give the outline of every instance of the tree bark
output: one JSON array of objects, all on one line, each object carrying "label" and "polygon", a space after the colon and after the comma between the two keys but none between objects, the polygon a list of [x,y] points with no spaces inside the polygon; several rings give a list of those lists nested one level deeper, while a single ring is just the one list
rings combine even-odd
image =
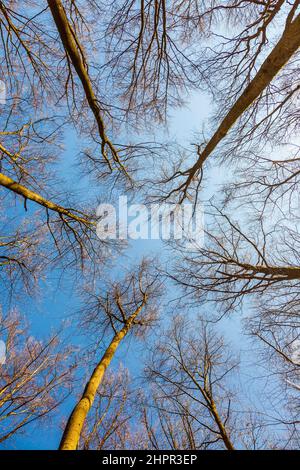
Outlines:
[{"label": "tree bark", "polygon": [[136,318],[144,306],[145,300],[142,303],[128,319],[124,327],[117,333],[115,335],[98,364],[95,368],[86,386],[82,396],[74,408],[69,418],[62,437],[59,448],[61,450],[76,450],[78,445],[82,429],[86,418],[95,398],[98,389],[103,380],[104,375],[114,356],[116,351],[122,340],[127,334]]},{"label": "tree bark", "polygon": [[210,409],[216,423],[219,429],[219,431],[225,446],[227,450],[235,450],[235,449],[228,435],[225,427],[218,413],[214,400],[210,399]]},{"label": "tree bark", "polygon": [[[255,274],[263,274],[270,277],[275,278],[282,278],[282,280],[287,280],[300,279],[300,267],[290,266],[274,266],[254,265],[246,263],[234,262],[235,261],[224,264],[235,265],[243,269],[246,271],[250,271]],[[240,272],[238,276],[243,276]]]},{"label": "tree bark", "polygon": [[206,145],[195,164],[191,169],[187,184],[188,186],[196,172],[200,169],[205,161],[239,118],[246,110],[259,96],[270,83],[274,77],[278,74],[281,69],[291,58],[300,46],[300,14],[292,22],[288,23],[279,41],[265,60],[256,74],[244,91],[234,104],[222,121],[217,130]]},{"label": "tree bark", "polygon": [[9,177],[0,172],[0,185],[12,191],[17,194],[21,195],[25,200],[29,199],[48,209],[58,213],[61,215],[64,215],[77,222],[87,225],[92,225],[92,222],[87,218],[77,215],[72,211],[50,201],[44,198],[38,194],[22,185],[16,182]]},{"label": "tree bark", "polygon": [[53,18],[62,42],[66,53],[72,63],[77,74],[81,82],[90,108],[95,118],[98,128],[99,134],[101,138],[102,144],[101,148],[102,154],[110,168],[112,170],[111,164],[105,148],[107,146],[110,150],[114,161],[116,162],[124,169],[119,160],[118,152],[106,134],[104,122],[101,113],[102,111],[96,96],[94,92],[92,83],[88,72],[87,65],[84,55],[83,49],[74,31],[69,22],[63,5],[60,0],[47,0]]}]

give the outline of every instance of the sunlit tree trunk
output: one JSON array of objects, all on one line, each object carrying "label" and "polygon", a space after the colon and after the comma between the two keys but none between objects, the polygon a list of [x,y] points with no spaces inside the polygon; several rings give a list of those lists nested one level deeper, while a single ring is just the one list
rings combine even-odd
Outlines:
[{"label": "sunlit tree trunk", "polygon": [[61,450],[76,450],[78,445],[82,429],[83,426],[88,413],[92,406],[98,389],[103,379],[105,373],[112,360],[119,345],[130,329],[135,319],[139,315],[145,304],[146,298],[142,303],[128,319],[122,329],[116,333],[97,366],[95,368],[86,386],[82,396],[74,408],[67,423],[59,448]]},{"label": "sunlit tree trunk", "polygon": [[235,449],[228,435],[225,427],[219,415],[217,408],[213,399],[211,399],[210,402],[210,409],[214,419],[219,429],[220,434],[225,446],[227,450],[235,450]]},{"label": "sunlit tree trunk", "polygon": [[104,121],[102,115],[102,111],[99,105],[99,101],[96,96],[93,87],[91,79],[88,72],[88,67],[82,46],[77,36],[68,19],[63,5],[60,0],[48,0],[48,4],[58,31],[66,53],[72,63],[81,82],[90,108],[95,118],[100,136],[102,141],[101,150],[102,148],[102,154],[110,168],[112,170],[110,159],[106,147],[107,147],[114,161],[124,170],[125,170],[119,159],[118,152],[106,134]]},{"label": "sunlit tree trunk", "polygon": [[257,73],[226,115],[216,131],[204,148],[195,164],[191,169],[187,182],[187,186],[191,182],[195,174],[202,166],[205,161],[239,118],[253,102],[257,99],[283,67],[293,56],[300,46],[300,14],[292,22],[288,23],[280,39],[261,66]]},{"label": "sunlit tree trunk", "polygon": [[64,215],[75,221],[86,225],[90,225],[91,223],[88,219],[82,216],[76,214],[70,210],[63,207],[46,199],[35,192],[16,182],[9,177],[0,172],[0,185],[12,191],[17,194],[21,195],[25,200],[29,199],[50,210],[56,212],[61,215]]}]

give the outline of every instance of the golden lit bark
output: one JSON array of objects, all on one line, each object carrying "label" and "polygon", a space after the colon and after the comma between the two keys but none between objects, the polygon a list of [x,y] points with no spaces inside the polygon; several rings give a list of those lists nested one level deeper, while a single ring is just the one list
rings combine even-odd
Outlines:
[{"label": "golden lit bark", "polygon": [[[252,277],[254,273],[255,274],[262,274],[267,276],[279,278],[292,280],[293,279],[300,279],[300,267],[288,266],[274,266],[270,265],[266,266],[262,265],[254,265],[246,263],[237,262],[233,261],[234,262],[229,262],[224,264],[235,265],[240,267],[246,271],[250,271]],[[240,276],[243,277],[243,273],[239,273]]]},{"label": "golden lit bark", "polygon": [[78,445],[82,429],[83,426],[88,413],[92,406],[98,389],[103,379],[106,369],[110,364],[119,345],[130,329],[135,319],[141,311],[145,304],[146,298],[142,303],[128,319],[122,329],[117,333],[115,335],[98,364],[95,368],[86,386],[82,396],[74,408],[69,418],[62,437],[59,449],[62,450],[76,450]]},{"label": "golden lit bark", "polygon": [[92,223],[88,218],[76,214],[70,210],[48,200],[44,198],[37,193],[16,182],[9,177],[1,173],[0,174],[0,185],[12,191],[17,194],[21,195],[25,200],[29,199],[35,202],[49,210],[54,211],[63,216],[63,215],[68,217],[73,220],[86,225],[91,225]]},{"label": "golden lit bark", "polygon": [[238,98],[222,121],[217,130],[206,145],[195,164],[190,170],[186,185],[188,186],[196,173],[202,166],[205,161],[239,118],[246,110],[260,95],[270,83],[274,77],[278,74],[281,69],[291,58],[300,46],[300,14],[293,21],[287,24],[283,33],[280,39],[269,55],[265,60],[256,74],[239,98]]}]

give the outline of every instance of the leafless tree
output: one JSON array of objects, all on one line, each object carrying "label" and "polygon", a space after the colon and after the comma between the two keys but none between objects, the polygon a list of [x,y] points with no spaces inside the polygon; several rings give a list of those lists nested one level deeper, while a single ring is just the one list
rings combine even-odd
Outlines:
[{"label": "leafless tree", "polygon": [[157,310],[152,302],[160,295],[159,282],[156,274],[149,271],[149,263],[144,259],[139,268],[130,273],[121,281],[112,283],[108,289],[106,294],[89,292],[83,312],[84,316],[83,325],[92,326],[94,332],[97,325],[101,327],[100,332],[98,328],[96,342],[99,343],[99,333],[108,330],[112,330],[114,336],[101,357],[87,382],[83,393],[72,411],[65,428],[60,445],[61,450],[73,450],[77,448],[84,423],[93,403],[104,376],[119,346],[128,333],[133,332],[138,336],[142,334],[149,325],[153,324],[156,318]]},{"label": "leafless tree", "polygon": [[25,427],[31,423],[38,422],[45,417],[49,417],[55,413],[58,408],[68,396],[72,387],[72,373],[75,363],[71,360],[70,349],[61,347],[58,335],[54,335],[46,341],[39,341],[32,336],[29,329],[21,315],[15,312],[11,312],[6,316],[2,316],[0,320],[0,338],[6,345],[4,363],[0,365],[0,443],[12,437],[17,433],[22,432]]},{"label": "leafless tree", "polygon": [[[186,313],[171,318],[171,328],[166,330],[154,348],[146,370],[149,387],[141,421],[148,439],[147,448],[180,450],[215,449],[225,448],[229,450],[240,449],[289,449],[297,447],[296,443],[299,436],[299,428],[296,410],[288,406],[294,402],[286,389],[286,383],[277,383],[270,375],[270,364],[264,357],[264,365],[269,369],[268,380],[274,404],[276,393],[280,401],[280,409],[268,409],[265,403],[269,397],[266,396],[262,408],[243,389],[244,385],[238,385],[240,359],[234,356],[234,349],[218,332],[216,328],[199,317],[190,319]],[[256,392],[264,396],[263,382],[261,377]],[[276,367],[273,373],[279,373]],[[260,340],[259,347],[263,346]]]},{"label": "leafless tree", "polygon": [[[65,189],[66,182],[50,168],[57,159],[52,156],[61,150],[59,133],[60,125],[55,119],[46,118],[20,126],[20,118],[12,113],[4,113],[5,120],[0,149],[0,165],[1,169],[0,178],[3,218],[5,211],[6,226],[1,243],[1,250],[7,258],[6,268],[26,272],[29,278],[32,268],[26,269],[23,261],[18,262],[16,256],[7,254],[7,248],[21,247],[20,240],[27,240],[27,245],[23,243],[23,248],[28,247],[28,252],[23,254],[27,259],[27,266],[30,259],[38,266],[39,262],[32,259],[33,250],[29,248],[34,246],[37,257],[44,258],[43,262],[44,266],[59,260],[64,267],[79,263],[80,267],[93,264],[94,257],[104,260],[108,249],[114,244],[108,240],[104,241],[97,238],[96,227],[97,220],[95,210],[98,204],[96,199],[92,202],[83,204],[78,198],[76,192]],[[29,244],[29,229],[27,228],[22,236],[22,225],[27,226],[34,217],[36,228],[35,235],[32,230],[32,240]],[[14,221],[16,217],[23,218],[22,211],[24,215],[24,223],[16,227]],[[14,208],[14,203],[19,211]]]},{"label": "leafless tree", "polygon": [[106,61],[103,74],[105,78],[116,85],[116,98],[125,104],[126,115],[129,120],[136,116],[144,121],[146,117],[163,122],[166,118],[166,114],[170,106],[182,105],[184,96],[189,89],[198,87],[201,81],[201,68],[199,64],[199,54],[195,47],[203,35],[203,26],[201,20],[193,22],[193,28],[190,24],[188,15],[184,16],[183,11],[185,7],[182,2],[171,2],[163,0],[147,1],[142,1],[99,2],[106,13],[107,22],[105,26],[106,48]]},{"label": "leafless tree", "polygon": [[[198,322],[196,328],[191,326],[186,318],[178,316],[173,319],[171,328],[163,337],[162,341],[154,349],[151,362],[147,368],[147,374],[154,383],[156,392],[156,405],[159,411],[160,427],[164,439],[164,443],[173,449],[187,448],[196,449],[213,447],[224,447],[229,450],[235,449],[231,429],[231,410],[232,394],[226,385],[227,377],[237,366],[236,361],[232,360],[223,340],[210,330],[207,324]],[[148,424],[149,438],[155,443],[155,434]]]},{"label": "leafless tree", "polygon": [[[0,109],[0,172],[1,202],[0,273],[3,295],[8,293],[17,304],[19,291],[29,293],[56,266],[68,275],[80,272],[80,293],[86,284],[79,328],[88,332],[97,358],[82,354],[82,366],[88,356],[88,370],[96,365],[66,425],[60,448],[151,448],[155,449],[260,448],[280,447],[279,441],[265,434],[266,420],[253,409],[244,420],[232,406],[230,373],[234,368],[223,340],[202,320],[197,331],[191,332],[188,321],[179,316],[156,348],[148,368],[148,385],[137,399],[137,391],[130,388],[126,371],[107,375],[106,371],[126,335],[143,336],[155,324],[163,275],[153,271],[148,261],[120,280],[119,272],[113,281],[104,283],[103,261],[111,261],[121,245],[114,241],[97,239],[96,197],[81,201],[76,187],[69,189],[63,170],[63,143],[68,132],[77,137],[78,149],[72,158],[79,157],[79,172],[101,186],[102,192],[142,188],[161,201],[198,203],[205,180],[207,163],[216,161],[220,172],[229,177],[207,217],[205,245],[188,252],[180,243],[173,243],[175,265],[167,272],[184,304],[216,306],[215,315],[207,308],[210,321],[238,309],[244,320],[243,326],[260,345],[264,361],[281,380],[283,405],[289,412],[279,421],[289,430],[283,444],[288,449],[298,441],[299,369],[295,349],[299,336],[299,293],[300,270],[298,222],[299,160],[299,93],[300,1],[268,0],[202,0],[123,0],[107,2],[99,0],[49,0],[42,5],[33,0],[0,2],[0,78],[6,84],[7,104]],[[22,339],[18,328],[24,321],[12,314],[1,322],[8,333],[11,361],[2,368],[4,402],[0,409],[9,430],[0,435],[0,441],[59,406],[58,394],[68,389],[70,379],[64,354],[58,351],[55,337],[44,343]],[[207,128],[195,136],[194,142],[162,142],[147,135],[167,128],[169,112],[184,105],[194,91],[205,91],[215,107]],[[132,411],[132,396],[139,405]],[[146,134],[140,143],[139,132]]]},{"label": "leafless tree", "polygon": [[[244,30],[236,36],[231,37],[220,46],[226,50],[222,53],[213,53],[211,58],[204,60],[209,75],[217,78],[224,89],[218,94],[219,90],[215,88],[214,99],[221,104],[220,113],[215,113],[212,135],[196,145],[196,159],[193,165],[180,164],[174,173],[169,172],[169,176],[162,178],[162,198],[175,198],[181,202],[186,198],[196,199],[202,182],[204,164],[209,157],[218,151],[219,161],[228,160],[239,163],[243,156],[243,149],[247,150],[247,146],[255,140],[264,142],[272,135],[270,129],[274,130],[273,136],[278,132],[277,121],[283,133],[287,130],[294,132],[293,122],[297,113],[294,108],[298,87],[288,78],[298,70],[299,28],[300,17],[298,12],[299,2],[295,2],[288,8],[285,1],[265,2],[258,6],[251,5],[252,14],[258,14],[254,21],[252,16],[244,15],[248,23]],[[267,33],[279,14],[284,25],[281,36],[267,56],[265,47],[273,36]],[[232,79],[228,78],[230,87],[226,86],[226,80],[217,73],[225,69],[225,78],[232,74]],[[254,2],[239,2],[246,6]],[[223,105],[226,94],[226,106]],[[230,11],[235,7],[231,5]]]},{"label": "leafless tree", "polygon": [[221,310],[230,312],[236,307],[240,306],[242,301],[246,296],[263,300],[263,309],[267,309],[266,317],[270,317],[273,307],[278,314],[285,304],[282,314],[295,320],[297,318],[296,305],[298,293],[299,273],[299,260],[297,246],[299,239],[297,232],[293,227],[280,224],[269,226],[267,222],[262,219],[250,223],[242,219],[242,223],[230,217],[224,212],[213,206],[212,213],[206,212],[209,219],[204,237],[204,247],[196,246],[193,251],[181,250],[182,256],[176,265],[175,272],[170,275],[180,283],[190,298],[199,301],[211,301],[222,305]]},{"label": "leafless tree", "polygon": [[[274,225],[273,220],[257,219],[251,224],[240,215],[243,225],[215,207],[205,234],[205,245],[192,252],[182,251],[182,257],[171,277],[182,286],[184,303],[190,303],[194,308],[200,304],[208,308],[208,319],[216,321],[226,314],[232,315],[236,309],[243,319],[242,325],[248,335],[252,335],[260,343],[255,343],[260,352],[255,359],[261,355],[266,375],[272,383],[276,376],[281,384],[274,385],[273,398],[278,397],[278,414],[274,406],[274,416],[257,416],[259,424],[257,429],[282,427],[286,437],[271,440],[275,446],[291,448],[296,445],[299,433],[299,421],[297,417],[299,410],[298,384],[299,376],[297,349],[299,334],[299,266],[298,247],[299,239],[297,225],[293,228],[291,223],[287,224],[285,219],[280,223]],[[209,306],[210,302],[216,307],[213,311]]]}]

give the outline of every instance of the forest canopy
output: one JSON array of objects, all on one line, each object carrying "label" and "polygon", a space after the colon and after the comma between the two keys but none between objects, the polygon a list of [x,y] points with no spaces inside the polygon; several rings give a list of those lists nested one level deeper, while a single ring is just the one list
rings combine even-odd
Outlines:
[{"label": "forest canopy", "polygon": [[299,201],[300,179],[300,0],[115,0],[13,0],[0,2],[0,196],[1,200],[0,275],[0,449],[118,450],[221,450],[300,449],[300,234]]}]

